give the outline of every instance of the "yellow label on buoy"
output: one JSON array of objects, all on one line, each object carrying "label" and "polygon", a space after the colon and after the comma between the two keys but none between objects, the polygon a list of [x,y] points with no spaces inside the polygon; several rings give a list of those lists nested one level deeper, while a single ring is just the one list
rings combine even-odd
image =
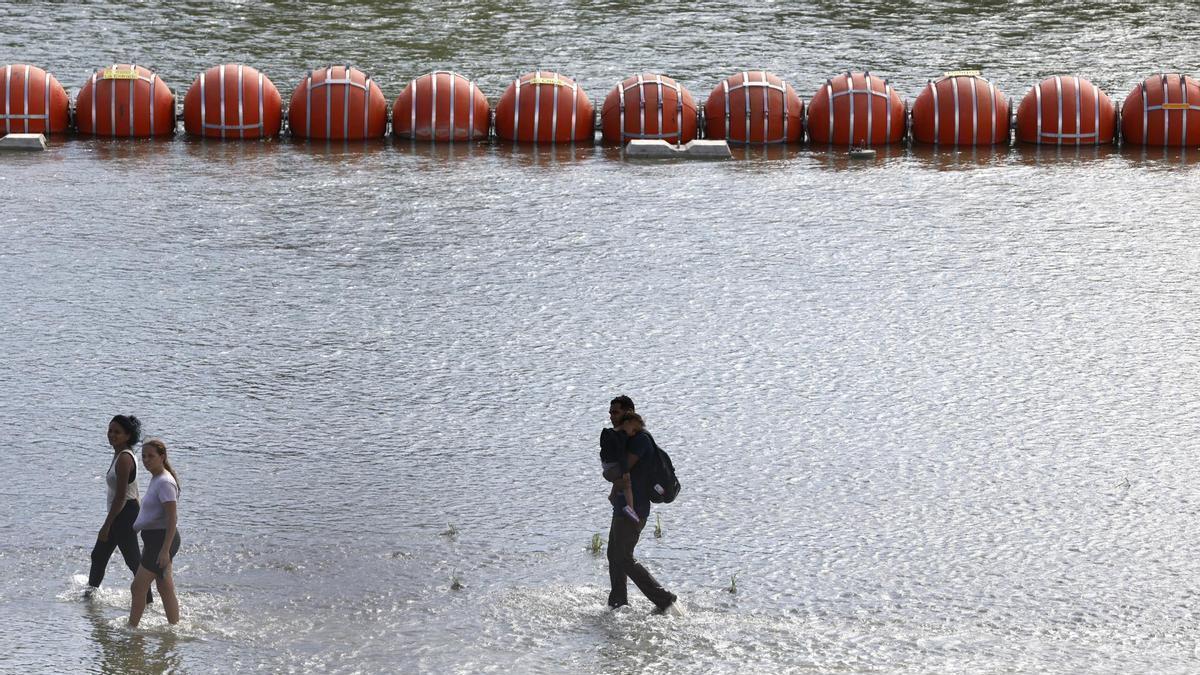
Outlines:
[{"label": "yellow label on buoy", "polygon": [[962,77],[979,77],[982,71],[970,69],[971,70],[966,70],[948,71],[943,74],[943,78]]},{"label": "yellow label on buoy", "polygon": [[103,69],[101,79],[108,80],[135,80],[139,78],[139,74],[134,70],[118,70],[113,68]]},{"label": "yellow label on buoy", "polygon": [[525,81],[525,84],[538,85],[546,84],[558,87],[567,86],[565,82],[555,77],[534,77]]},{"label": "yellow label on buoy", "polygon": [[1186,110],[1190,109],[1190,105],[1186,103],[1163,103],[1161,107],[1165,110]]}]

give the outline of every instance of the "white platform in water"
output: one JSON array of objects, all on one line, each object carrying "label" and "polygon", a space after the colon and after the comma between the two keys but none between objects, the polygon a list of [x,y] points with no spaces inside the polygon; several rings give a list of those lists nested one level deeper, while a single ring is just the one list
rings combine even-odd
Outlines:
[{"label": "white platform in water", "polygon": [[29,151],[45,151],[47,147],[44,134],[18,133],[12,133],[0,138],[0,150]]},{"label": "white platform in water", "polygon": [[713,159],[730,159],[732,155],[727,142],[723,140],[693,140],[685,145],[683,151],[687,155],[691,157]]},{"label": "white platform in water", "polygon": [[630,141],[626,146],[624,152],[627,157],[646,158],[664,158],[727,159],[732,157],[727,142],[722,140],[694,140],[682,146],[673,145],[662,139],[636,139]]}]

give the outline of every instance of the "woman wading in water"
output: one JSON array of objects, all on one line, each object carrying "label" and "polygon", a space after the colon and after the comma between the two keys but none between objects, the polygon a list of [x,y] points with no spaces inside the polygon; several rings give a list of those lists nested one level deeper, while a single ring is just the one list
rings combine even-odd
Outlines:
[{"label": "woman wading in water", "polygon": [[[113,450],[113,456],[106,474],[108,512],[91,553],[91,563],[88,585],[84,595],[89,596],[102,584],[108,563],[115,549],[119,548],[130,571],[136,574],[140,561],[136,534],[133,525],[139,514],[139,490],[136,478],[136,460],[132,448],[140,438],[141,426],[139,420],[131,415],[117,415],[109,422],[107,434],[107,439]],[[147,589],[146,602],[153,601]]]},{"label": "woman wading in water", "polygon": [[129,619],[130,627],[138,626],[146,604],[142,597],[148,592],[152,579],[156,584],[168,622],[173,625],[179,621],[179,606],[175,591],[171,567],[172,561],[180,546],[180,538],[177,529],[177,503],[180,491],[177,475],[169,462],[165,444],[156,438],[145,442],[142,447],[142,463],[152,475],[139,516],[134,524],[134,529],[140,531],[144,546],[140,564],[131,587],[132,601]]}]

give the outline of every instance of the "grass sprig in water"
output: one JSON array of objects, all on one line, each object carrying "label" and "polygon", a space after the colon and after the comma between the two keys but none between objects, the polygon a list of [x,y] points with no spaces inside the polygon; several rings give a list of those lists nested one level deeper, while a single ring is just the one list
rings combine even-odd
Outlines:
[{"label": "grass sprig in water", "polygon": [[662,532],[661,515],[656,513],[656,524],[654,534],[655,538],[662,538]]},{"label": "grass sprig in water", "polygon": [[726,589],[729,593],[733,594],[737,594],[737,583],[738,573],[734,573],[731,577],[731,583],[728,589]]},{"label": "grass sprig in water", "polygon": [[599,533],[595,533],[588,548],[594,555],[598,555],[603,548],[605,541]]}]

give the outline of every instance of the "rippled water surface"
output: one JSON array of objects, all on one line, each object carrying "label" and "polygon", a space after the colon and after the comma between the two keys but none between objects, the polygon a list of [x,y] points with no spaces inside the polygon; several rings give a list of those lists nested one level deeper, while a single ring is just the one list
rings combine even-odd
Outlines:
[{"label": "rippled water surface", "polygon": [[[202,143],[179,138],[163,142],[59,139],[42,156],[0,156],[0,409],[9,437],[0,539],[0,670],[16,672],[1088,672],[1195,672],[1199,597],[1196,539],[1200,266],[1195,211],[1196,153],[1109,148],[1081,151],[891,149],[864,163],[822,149],[742,150],[731,163],[629,163],[613,149],[382,144]],[[807,98],[830,75],[853,67],[884,74],[911,100],[927,79],[947,69],[976,67],[1016,100],[1045,75],[1078,72],[1120,98],[1150,73],[1193,69],[1188,3],[893,2],[794,3],[328,3],[1,3],[0,62],[29,62],[52,70],[73,94],[95,67],[132,60],[158,70],[180,97],[199,71],[225,61],[260,67],[287,95],[309,67],[352,62],[380,81],[390,101],[414,75],[444,67],[472,76],[494,102],[511,78],[540,66],[573,75],[597,102],[617,80],[640,71],[665,71],[702,99],[721,78],[748,67],[775,70]],[[157,604],[138,632],[125,628],[129,574],[114,560],[99,598],[81,600],[90,547],[103,518],[108,418],[133,412],[169,444],[183,486],[177,575],[184,622],[169,629]],[[611,395],[630,393],[679,470],[685,491],[646,531],[639,556],[686,603],[686,617],[656,617],[636,590],[632,609],[608,612],[606,561],[586,548],[609,525],[595,442]]]}]

